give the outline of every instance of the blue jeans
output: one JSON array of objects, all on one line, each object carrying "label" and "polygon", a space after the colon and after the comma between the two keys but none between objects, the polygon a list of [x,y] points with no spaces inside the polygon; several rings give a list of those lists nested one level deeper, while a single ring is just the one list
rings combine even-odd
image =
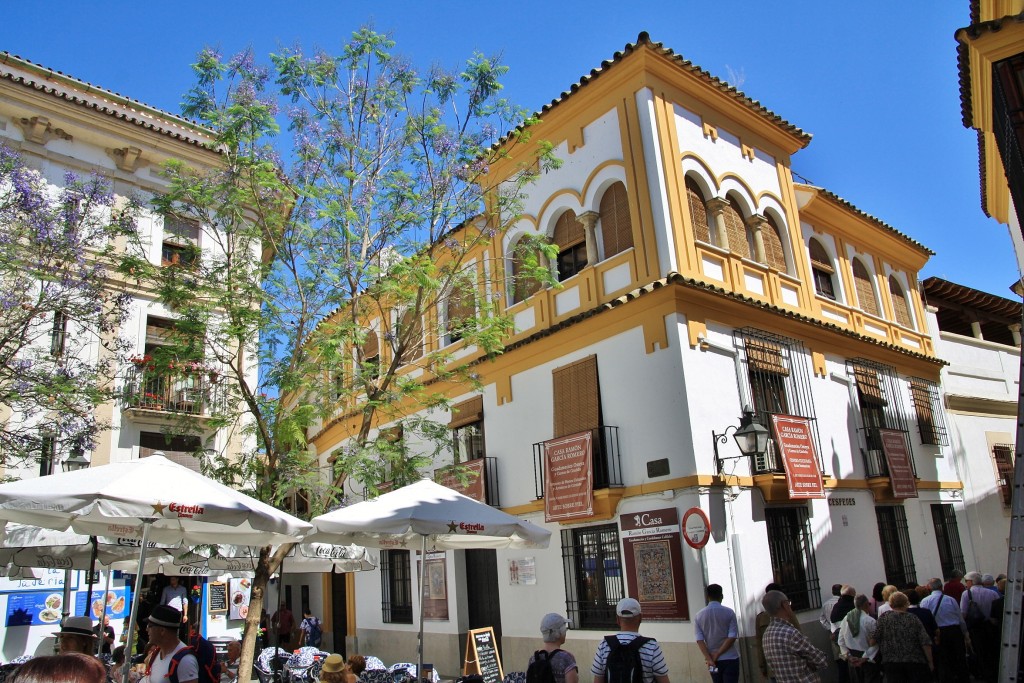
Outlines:
[{"label": "blue jeans", "polygon": [[710,674],[714,683],[738,683],[740,674],[739,657],[732,659],[721,659],[716,662],[718,672]]}]

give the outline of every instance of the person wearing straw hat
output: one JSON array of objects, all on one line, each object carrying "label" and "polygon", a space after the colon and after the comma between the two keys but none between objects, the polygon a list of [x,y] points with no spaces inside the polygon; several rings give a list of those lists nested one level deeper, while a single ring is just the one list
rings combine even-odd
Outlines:
[{"label": "person wearing straw hat", "polygon": [[180,611],[168,605],[156,605],[147,619],[151,647],[155,645],[147,657],[146,674],[142,683],[163,683],[167,678],[173,662],[177,662],[175,671],[177,683],[197,683],[199,670],[198,659],[190,652],[181,655],[177,654],[188,647],[178,638],[178,631],[182,621],[182,616]]},{"label": "person wearing straw hat", "polygon": [[338,654],[330,654],[325,660],[321,672],[320,679],[321,683],[348,683],[353,678],[344,659]]},{"label": "person wearing straw hat", "polygon": [[95,632],[91,618],[87,616],[69,616],[65,620],[61,630],[53,633],[58,639],[60,654],[75,652],[91,655],[95,654],[97,636]]}]

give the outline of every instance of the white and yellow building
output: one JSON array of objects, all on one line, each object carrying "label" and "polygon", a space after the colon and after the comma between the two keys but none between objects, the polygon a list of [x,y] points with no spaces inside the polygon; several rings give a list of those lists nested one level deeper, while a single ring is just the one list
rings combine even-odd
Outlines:
[{"label": "white and yellow building", "polygon": [[[446,590],[432,592],[427,611],[426,657],[445,675],[460,671],[467,628],[492,626],[498,634],[505,671],[522,670],[539,641],[538,622],[546,611],[566,612],[573,623],[566,646],[585,670],[602,635],[614,631],[614,604],[626,594],[646,600],[644,632],[662,642],[674,677],[707,676],[691,624],[709,581],[724,585],[727,604],[737,609],[742,636],[750,636],[765,584],[783,583],[811,635],[825,645],[817,611],[835,583],[850,583],[867,593],[876,582],[922,581],[975,562],[964,555],[962,483],[953,465],[938,384],[941,370],[919,291],[918,274],[931,253],[925,246],[824,189],[794,182],[790,159],[810,142],[810,135],[643,34],[544,108],[534,134],[553,143],[563,163],[530,186],[522,215],[511,229],[495,238],[478,253],[481,282],[507,282],[518,267],[513,248],[526,235],[545,235],[560,246],[557,288],[481,285],[481,292],[516,320],[503,355],[478,364],[479,352],[444,334],[446,311],[431,311],[422,322],[428,349],[451,346],[458,363],[474,363],[484,390],[448,389],[456,411],[431,416],[449,425],[462,453],[483,457],[487,501],[552,530],[551,548],[541,551],[458,551],[445,555]],[[323,604],[333,606],[335,645],[389,661],[413,660],[419,608],[415,551],[381,550],[380,571],[322,585]],[[802,417],[822,479],[821,498],[792,498],[778,444],[759,457],[742,456],[729,439],[746,405],[769,427],[773,413]],[[545,522],[544,444],[580,432],[590,434],[594,445],[592,513],[560,522]],[[676,580],[638,555],[633,517],[648,512],[682,515],[699,507],[710,520],[710,541],[699,551],[675,538],[658,557],[672,565]],[[358,409],[318,428],[310,437],[325,463],[356,432]],[[909,452],[913,497],[896,497],[879,429]],[[515,150],[490,172],[501,177],[529,160]],[[483,277],[484,264],[494,263],[505,271]]]}]

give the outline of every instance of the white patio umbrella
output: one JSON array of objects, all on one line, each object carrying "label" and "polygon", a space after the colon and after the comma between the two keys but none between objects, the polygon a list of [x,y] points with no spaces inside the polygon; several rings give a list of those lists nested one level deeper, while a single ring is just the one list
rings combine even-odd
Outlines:
[{"label": "white patio umbrella", "polygon": [[[242,576],[254,573],[259,557],[260,547],[254,546],[216,545],[195,552],[184,548],[168,549],[147,558],[146,573],[180,574],[198,576],[227,572]],[[376,565],[366,548],[356,545],[335,545],[323,543],[302,543],[295,546],[286,556],[282,564],[282,569],[286,566],[290,572],[307,573],[342,573],[375,569]]]},{"label": "white patio umbrella", "polygon": [[[298,541],[312,529],[310,524],[203,476],[156,454],[150,457],[0,485],[0,520],[63,530],[70,528],[81,534],[141,539],[138,568],[144,570],[149,541],[171,543],[212,544],[227,542],[255,545],[279,544]],[[136,628],[139,594],[135,591],[129,626],[129,638]],[[122,679],[127,683],[128,669],[126,665]]]},{"label": "white patio umbrella", "polygon": [[423,631],[424,577],[427,549],[520,548],[544,548],[548,546],[551,532],[536,525],[508,514],[427,479],[415,483],[382,495],[375,499],[362,502],[321,515],[311,520],[316,530],[306,540],[389,548],[401,547],[419,540],[422,551],[419,571],[420,599],[417,676],[423,676]]}]

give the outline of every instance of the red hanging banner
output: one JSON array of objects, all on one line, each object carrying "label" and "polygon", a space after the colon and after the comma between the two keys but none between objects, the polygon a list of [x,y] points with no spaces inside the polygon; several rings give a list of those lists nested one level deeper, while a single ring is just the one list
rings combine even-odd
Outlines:
[{"label": "red hanging banner", "polygon": [[782,456],[790,499],[800,499],[825,498],[823,480],[814,446],[809,419],[790,415],[771,415],[778,447]]},{"label": "red hanging banner", "polygon": [[545,442],[544,479],[545,521],[549,522],[590,517],[593,513],[592,431],[588,431]]},{"label": "red hanging banner", "polygon": [[907,448],[906,434],[902,431],[886,429],[879,429],[879,433],[882,446],[888,466],[893,496],[897,498],[914,498],[918,497],[915,477],[910,454]]}]

